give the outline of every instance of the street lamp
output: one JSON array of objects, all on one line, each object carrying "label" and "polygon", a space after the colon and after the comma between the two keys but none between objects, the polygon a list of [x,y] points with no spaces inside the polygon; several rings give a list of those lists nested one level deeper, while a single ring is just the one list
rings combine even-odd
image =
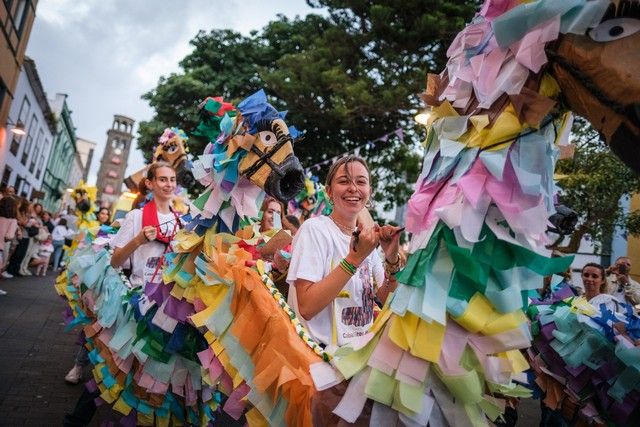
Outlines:
[{"label": "street lamp", "polygon": [[17,123],[14,123],[9,117],[7,120],[7,125],[9,126],[13,126],[13,129],[11,129],[11,132],[17,135],[22,136],[26,134],[25,127],[23,123],[18,119]]}]

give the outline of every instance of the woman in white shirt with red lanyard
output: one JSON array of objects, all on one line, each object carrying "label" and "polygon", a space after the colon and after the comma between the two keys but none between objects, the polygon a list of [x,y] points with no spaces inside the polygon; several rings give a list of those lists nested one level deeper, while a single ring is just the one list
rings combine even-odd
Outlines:
[{"label": "woman in white shirt with red lanyard", "polygon": [[[333,204],[333,210],[330,216],[320,216],[306,220],[299,229],[293,241],[292,256],[287,279],[290,286],[288,300],[314,338],[327,347],[330,352],[337,346],[343,345],[367,333],[373,322],[374,296],[383,302],[396,285],[395,274],[400,268],[399,246],[400,228],[388,225],[382,227],[375,224],[368,227],[358,222],[358,215],[369,203],[371,192],[369,168],[361,157],[347,156],[336,161],[329,170],[326,185],[327,193]],[[385,267],[376,249],[380,243],[385,255]]]},{"label": "woman in white shirt with red lanyard", "polygon": [[133,287],[142,286],[148,283],[155,283],[160,281],[162,276],[161,269],[164,254],[170,250],[169,244],[181,226],[179,215],[172,208],[172,201],[174,197],[176,188],[176,177],[175,170],[166,162],[156,162],[149,166],[145,183],[153,195],[152,199],[141,208],[130,211],[122,221],[121,227],[110,244],[114,249],[110,264],[115,268],[123,266],[129,261],[131,272],[129,279]]}]

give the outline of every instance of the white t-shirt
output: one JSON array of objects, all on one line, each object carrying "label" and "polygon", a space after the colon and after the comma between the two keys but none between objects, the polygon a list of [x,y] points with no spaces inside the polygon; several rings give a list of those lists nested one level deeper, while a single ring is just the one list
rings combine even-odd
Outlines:
[{"label": "white t-shirt", "polygon": [[[142,286],[146,283],[152,280],[156,283],[161,281],[162,275],[161,269],[158,265],[166,249],[166,245],[158,241],[152,241],[141,245],[134,251],[130,257],[131,263],[125,262],[124,267],[129,267],[131,264],[131,275],[129,279],[133,286]],[[129,212],[121,222],[121,227],[111,241],[111,246],[115,248],[121,248],[135,238],[142,228],[142,209],[136,209]],[[160,226],[160,231],[164,234],[171,234],[176,224],[176,216],[172,213],[162,214],[158,212],[158,219]]]},{"label": "white t-shirt", "polygon": [[344,234],[328,216],[318,216],[303,223],[293,240],[292,257],[288,272],[287,281],[290,285],[288,300],[290,305],[296,312],[300,320],[306,327],[314,338],[326,345],[332,345],[332,330],[335,323],[337,345],[343,345],[357,337],[366,334],[373,322],[373,314],[375,287],[382,284],[384,279],[384,269],[378,252],[374,250],[359,267],[356,273],[346,284],[338,297],[332,303],[307,322],[301,317],[298,308],[295,279],[304,279],[315,283],[327,276],[333,269],[339,266],[341,260],[348,255],[351,237]]}]

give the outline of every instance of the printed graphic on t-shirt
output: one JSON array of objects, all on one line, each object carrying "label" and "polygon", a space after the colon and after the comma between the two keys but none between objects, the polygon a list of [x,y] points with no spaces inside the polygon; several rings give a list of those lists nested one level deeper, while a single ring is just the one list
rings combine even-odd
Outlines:
[{"label": "printed graphic on t-shirt", "polygon": [[355,306],[343,308],[341,314],[341,319],[343,324],[347,325],[360,327],[368,325],[373,320],[373,309],[374,301],[373,288],[371,280],[371,274],[368,261],[362,264],[358,269],[357,273],[362,285],[362,299],[361,297],[362,306]]},{"label": "printed graphic on t-shirt", "polygon": [[145,284],[150,282],[153,283],[158,283],[162,277],[162,273],[161,268],[159,264],[162,258],[162,257],[148,257],[143,272],[143,278]]}]

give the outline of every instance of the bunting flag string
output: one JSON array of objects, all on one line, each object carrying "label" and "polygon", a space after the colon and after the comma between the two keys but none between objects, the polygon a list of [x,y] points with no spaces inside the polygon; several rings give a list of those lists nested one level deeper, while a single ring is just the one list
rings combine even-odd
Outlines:
[{"label": "bunting flag string", "polygon": [[332,164],[335,161],[350,154],[353,154],[359,157],[361,149],[365,148],[368,149],[372,149],[378,141],[387,142],[389,138],[394,135],[398,137],[400,140],[404,140],[404,132],[402,128],[397,128],[397,129],[380,137],[362,144],[340,154],[317,163],[305,168],[305,172],[310,172],[315,170],[319,171],[323,166]]}]

